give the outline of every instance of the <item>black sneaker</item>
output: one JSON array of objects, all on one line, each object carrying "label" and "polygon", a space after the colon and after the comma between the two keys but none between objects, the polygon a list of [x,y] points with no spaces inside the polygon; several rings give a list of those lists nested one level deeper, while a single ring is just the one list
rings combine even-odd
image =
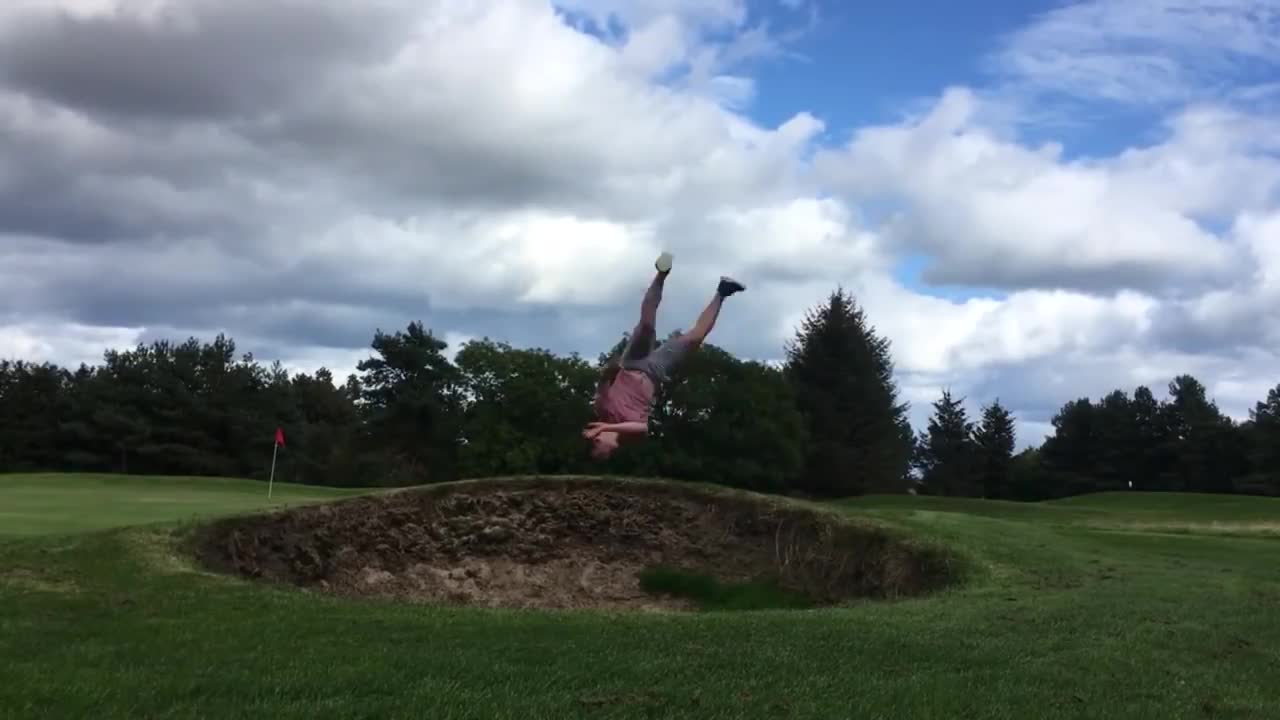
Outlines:
[{"label": "black sneaker", "polygon": [[733,279],[725,276],[721,276],[717,292],[724,298],[745,290],[745,286]]}]

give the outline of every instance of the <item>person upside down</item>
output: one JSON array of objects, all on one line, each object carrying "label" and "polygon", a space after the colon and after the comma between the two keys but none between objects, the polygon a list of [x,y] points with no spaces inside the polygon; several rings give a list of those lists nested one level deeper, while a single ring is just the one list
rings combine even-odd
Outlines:
[{"label": "person upside down", "polygon": [[690,331],[683,333],[677,330],[661,343],[656,341],[656,319],[665,281],[672,267],[672,254],[663,252],[655,263],[657,272],[643,298],[639,320],[624,348],[606,364],[596,390],[594,409],[598,421],[588,424],[582,435],[591,442],[591,456],[600,460],[610,457],[622,444],[641,441],[648,436],[650,415],[657,387],[669,380],[673,369],[702,344],[715,325],[724,299],[747,288],[732,278],[722,276],[715,293]]}]

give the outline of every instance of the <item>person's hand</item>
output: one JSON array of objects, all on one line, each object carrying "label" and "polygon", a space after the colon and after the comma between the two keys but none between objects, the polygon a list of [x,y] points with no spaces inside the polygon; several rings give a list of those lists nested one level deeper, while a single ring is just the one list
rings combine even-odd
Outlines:
[{"label": "person's hand", "polygon": [[588,424],[582,435],[588,439],[593,439],[602,432],[607,429],[607,424],[602,422],[593,422]]}]

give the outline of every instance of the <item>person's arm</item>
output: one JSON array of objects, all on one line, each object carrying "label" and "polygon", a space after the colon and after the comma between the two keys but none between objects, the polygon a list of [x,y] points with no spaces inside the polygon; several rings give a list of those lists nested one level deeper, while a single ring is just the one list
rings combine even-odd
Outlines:
[{"label": "person's arm", "polygon": [[623,435],[639,436],[648,434],[649,428],[647,422],[641,422],[631,421],[633,422],[611,423],[607,423],[602,426],[601,431],[606,432],[614,432]]}]

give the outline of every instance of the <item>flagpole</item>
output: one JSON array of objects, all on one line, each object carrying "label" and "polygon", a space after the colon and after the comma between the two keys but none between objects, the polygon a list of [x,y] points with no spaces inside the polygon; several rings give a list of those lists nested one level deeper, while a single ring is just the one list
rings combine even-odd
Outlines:
[{"label": "flagpole", "polygon": [[268,498],[270,499],[272,496],[274,473],[279,445],[278,443],[273,443],[273,453],[272,462],[269,480],[269,487]]},{"label": "flagpole", "polygon": [[273,482],[277,456],[279,447],[285,444],[284,433],[282,427],[277,427],[275,434],[275,438],[273,446],[273,451],[271,468],[269,480],[268,499],[272,497]]}]

